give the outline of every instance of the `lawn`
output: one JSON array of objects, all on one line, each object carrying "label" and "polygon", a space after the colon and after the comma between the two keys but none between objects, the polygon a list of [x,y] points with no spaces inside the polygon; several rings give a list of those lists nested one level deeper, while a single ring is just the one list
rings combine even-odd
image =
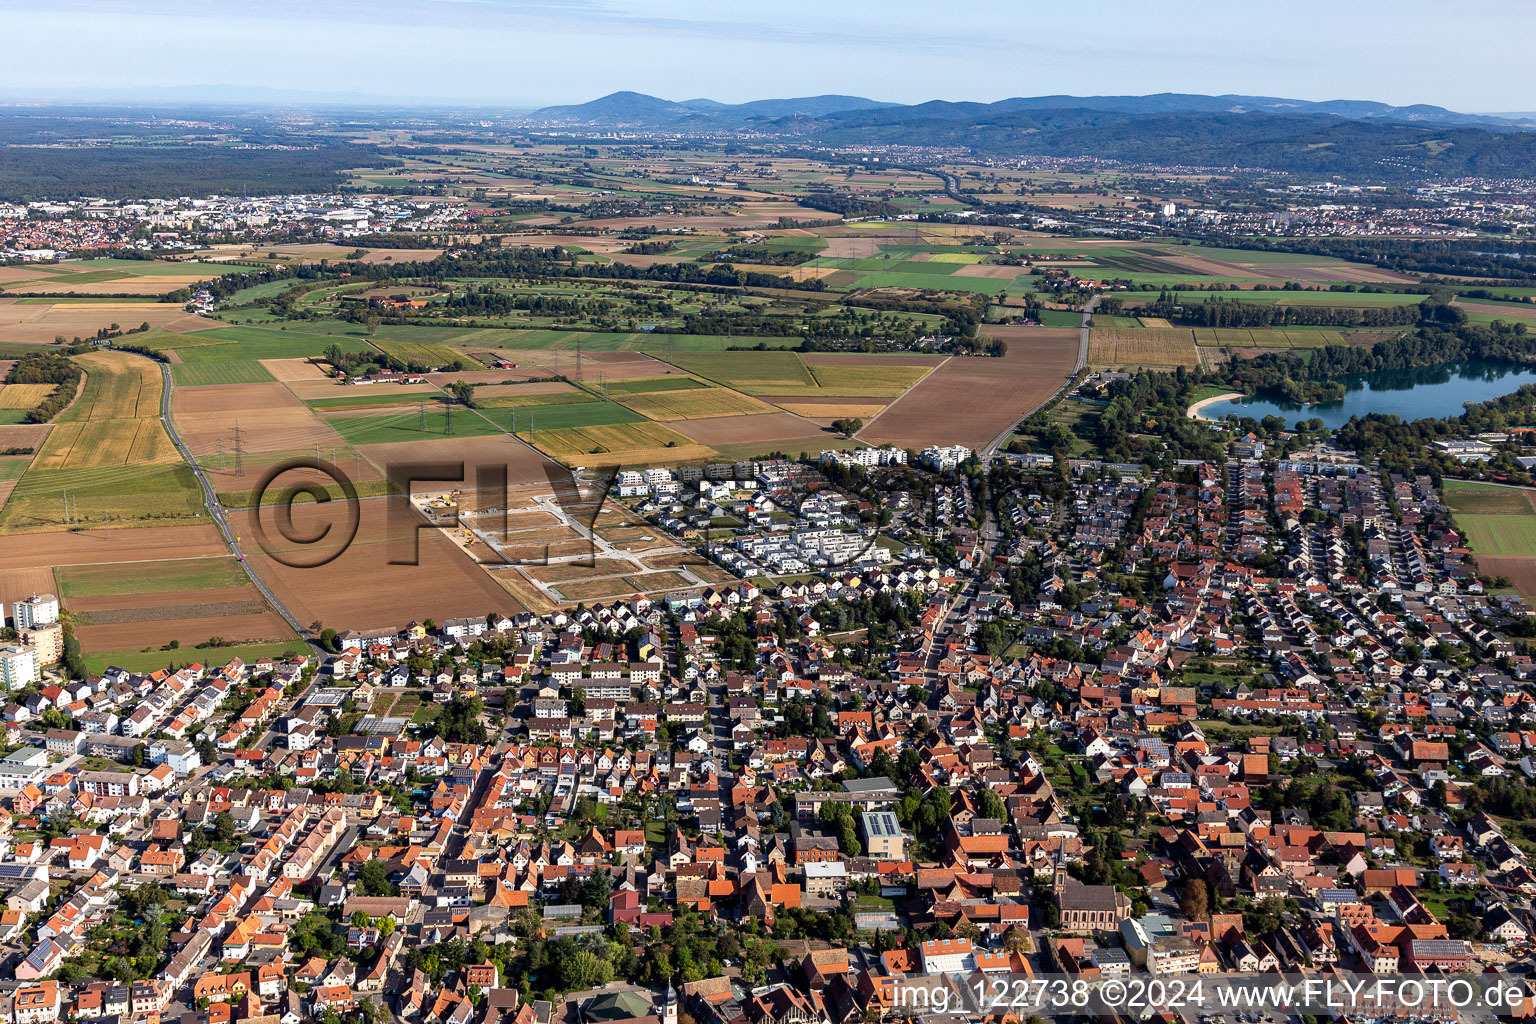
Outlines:
[{"label": "lawn", "polygon": [[501,432],[501,428],[472,412],[456,407],[451,415],[451,431],[446,410],[453,407],[427,409],[424,425],[419,409],[412,409],[403,412],[364,416],[340,416],[328,418],[326,422],[353,445],[362,445],[401,442],[453,436],[464,437],[491,435]]}]

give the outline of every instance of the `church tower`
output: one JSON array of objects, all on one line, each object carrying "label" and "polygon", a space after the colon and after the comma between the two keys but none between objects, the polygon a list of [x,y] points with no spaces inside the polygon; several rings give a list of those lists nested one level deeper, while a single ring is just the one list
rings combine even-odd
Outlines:
[{"label": "church tower", "polygon": [[678,1024],[679,1008],[679,1000],[677,992],[670,979],[665,997],[664,1013],[662,1019],[662,1024]]}]

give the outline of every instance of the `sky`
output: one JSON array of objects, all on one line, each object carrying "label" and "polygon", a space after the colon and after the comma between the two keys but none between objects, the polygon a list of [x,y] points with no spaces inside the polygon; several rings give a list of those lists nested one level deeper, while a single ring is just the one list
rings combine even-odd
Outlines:
[{"label": "sky", "polygon": [[1313,100],[1366,99],[1398,104],[1429,103],[1471,113],[1536,109],[1536,77],[1526,53],[1536,27],[1536,4],[1509,0],[1101,0],[1088,4],[1035,0],[756,0],[101,0],[0,0],[10,46],[0,72],[0,100],[57,89],[84,91],[223,85],[385,98],[402,103],[452,102],[518,108],[581,102],[625,88],[676,100],[706,97],[726,102],[843,92],[887,101],[978,100],[1049,94],[1241,93]]}]

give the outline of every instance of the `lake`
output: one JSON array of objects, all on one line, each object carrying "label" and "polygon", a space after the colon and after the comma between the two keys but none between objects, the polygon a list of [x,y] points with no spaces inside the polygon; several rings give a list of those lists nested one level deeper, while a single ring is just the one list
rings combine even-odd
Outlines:
[{"label": "lake", "polygon": [[1466,402],[1482,402],[1514,392],[1526,384],[1536,384],[1536,369],[1501,363],[1470,361],[1408,370],[1393,370],[1343,378],[1347,391],[1342,401],[1307,405],[1252,398],[1235,399],[1212,404],[1200,410],[1201,418],[1219,419],[1228,415],[1258,419],[1276,414],[1293,426],[1297,421],[1318,418],[1330,429],[1341,427],[1353,417],[1375,413],[1398,416],[1406,420],[1459,416]]}]

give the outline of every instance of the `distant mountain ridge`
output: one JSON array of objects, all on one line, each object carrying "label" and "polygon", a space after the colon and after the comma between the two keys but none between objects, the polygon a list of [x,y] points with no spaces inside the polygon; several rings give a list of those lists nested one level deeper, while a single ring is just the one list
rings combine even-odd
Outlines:
[{"label": "distant mountain ridge", "polygon": [[738,104],[727,104],[703,98],[683,101],[670,101],[632,91],[620,91],[583,104],[545,107],[535,111],[529,116],[537,120],[560,120],[598,124],[663,123],[694,120],[773,119],[798,116],[817,117],[839,112],[900,106],[855,96],[826,95],[789,99],[767,99]]},{"label": "distant mountain ridge", "polygon": [[1508,129],[1536,127],[1536,120],[1524,115],[1466,114],[1427,104],[1396,106],[1376,101],[1354,100],[1309,101],[1265,96],[1168,93],[1141,95],[1015,97],[990,103],[936,100],[918,104],[895,104],[856,96],[828,95],[727,104],[705,98],[673,101],[625,90],[583,104],[543,107],[530,115],[534,120],[594,124],[629,124],[658,126],[683,122],[705,123],[788,118],[829,118],[844,122],[891,123],[896,120],[961,119],[1046,110],[1104,111],[1137,116],[1153,116],[1177,113],[1230,114],[1299,114],[1363,120],[1474,126]]},{"label": "distant mountain ridge", "polygon": [[585,128],[623,127],[686,132],[748,130],[792,142],[832,147],[899,145],[958,149],[1002,159],[1033,155],[1067,158],[1092,158],[1160,166],[1255,168],[1305,175],[1397,180],[1438,176],[1536,177],[1536,120],[1461,113],[1430,105],[1399,106],[1360,100],[1306,101],[1272,97],[1165,93],[1146,96],[1018,97],[989,103],[936,100],[912,105],[887,104],[859,97],[823,96],[728,105],[705,99],[675,102],[627,91],[579,105],[543,108],[529,115],[529,123]]}]

